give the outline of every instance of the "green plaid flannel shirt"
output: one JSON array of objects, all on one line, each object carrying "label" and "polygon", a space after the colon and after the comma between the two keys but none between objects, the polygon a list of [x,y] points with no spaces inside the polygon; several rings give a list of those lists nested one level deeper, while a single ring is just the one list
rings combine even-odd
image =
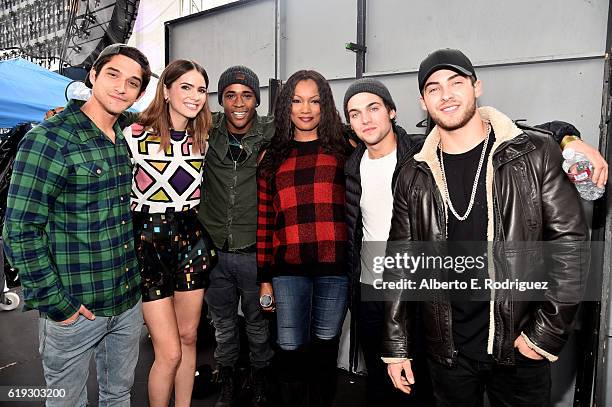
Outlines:
[{"label": "green plaid flannel shirt", "polygon": [[80,109],[81,102],[71,101],[65,110],[31,130],[20,143],[9,188],[3,240],[8,258],[12,266],[18,268],[26,307],[37,309],[57,321],[65,320],[76,312],[82,303],[96,315],[113,316],[122,313],[135,305],[140,298],[140,280],[135,254],[130,206],[132,171],[127,144],[119,126],[115,123],[116,144],[112,143]]}]

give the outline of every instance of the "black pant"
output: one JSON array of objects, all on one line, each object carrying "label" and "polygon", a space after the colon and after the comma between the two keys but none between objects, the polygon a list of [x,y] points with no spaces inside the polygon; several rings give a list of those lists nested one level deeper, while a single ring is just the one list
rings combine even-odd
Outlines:
[{"label": "black pant", "polygon": [[452,368],[429,359],[430,370],[437,407],[483,407],[483,398],[485,390],[492,407],[550,407],[551,382],[550,363],[546,360],[539,361],[528,359],[515,350],[516,356],[516,366],[502,366],[492,362],[481,362],[459,355],[456,363]]},{"label": "black pant", "polygon": [[[359,341],[368,373],[366,380],[366,406],[379,406],[394,405],[406,407],[419,406],[432,407],[432,394],[431,385],[425,358],[421,356],[413,360],[413,369],[416,382],[410,395],[406,395],[394,387],[387,373],[387,366],[381,359],[381,349],[384,319],[384,301],[364,301],[360,302],[357,324]],[[368,290],[373,288],[362,284],[362,290]],[[418,340],[416,346],[421,348],[422,341]],[[363,298],[372,298],[372,296],[362,295]],[[424,355],[424,351],[419,351],[419,355]],[[421,335],[418,329],[416,336]]]}]

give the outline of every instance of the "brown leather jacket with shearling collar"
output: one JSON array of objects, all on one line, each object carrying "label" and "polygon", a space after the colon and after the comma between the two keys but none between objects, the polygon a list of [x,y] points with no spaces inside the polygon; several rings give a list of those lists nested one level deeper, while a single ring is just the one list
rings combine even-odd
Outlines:
[{"label": "brown leather jacket with shearling collar", "polygon": [[[559,300],[562,295],[580,299],[580,293],[562,291],[580,289],[576,279],[585,277],[576,269],[582,264],[579,258],[587,238],[587,228],[582,207],[576,190],[561,169],[561,154],[558,146],[551,137],[535,131],[521,130],[507,117],[493,108],[483,107],[478,110],[481,118],[492,125],[496,138],[486,166],[487,235],[489,242],[534,242],[533,246],[511,256],[494,260],[496,277],[516,278],[525,267],[544,260],[536,242],[567,242],[566,250],[546,260],[552,286],[562,287],[545,293],[546,300],[541,302],[513,301],[511,297],[496,299],[490,302],[490,321],[488,339],[488,351],[499,364],[514,365],[514,340],[521,334],[530,347],[553,362],[564,345],[573,324],[580,301]],[[440,137],[436,127],[427,138],[420,152],[403,165],[395,185],[393,217],[389,241],[442,241],[446,239],[447,209],[441,195],[442,175],[439,160],[436,152]],[[451,305],[447,298],[423,303],[423,316],[428,354],[439,362],[450,366],[454,363],[457,353],[453,343]],[[416,303],[400,300],[401,291],[396,300],[387,303],[385,311],[385,328],[382,357],[387,358],[411,358],[410,308]]]}]

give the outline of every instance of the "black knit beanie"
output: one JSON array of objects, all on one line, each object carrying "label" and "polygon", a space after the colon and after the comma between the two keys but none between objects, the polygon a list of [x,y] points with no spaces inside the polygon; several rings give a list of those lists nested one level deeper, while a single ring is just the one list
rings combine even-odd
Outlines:
[{"label": "black knit beanie", "polygon": [[396,106],[387,87],[381,82],[375,79],[369,78],[363,78],[357,80],[350,85],[345,94],[343,106],[346,120],[350,122],[347,107],[348,102],[350,98],[359,93],[371,93],[380,97],[392,110],[396,110]]},{"label": "black knit beanie", "polygon": [[225,88],[233,84],[241,84],[251,88],[255,95],[258,106],[260,103],[260,95],[259,80],[256,74],[250,69],[245,66],[232,66],[224,71],[221,75],[218,82],[218,101],[220,105],[223,105],[222,100],[223,92]]}]

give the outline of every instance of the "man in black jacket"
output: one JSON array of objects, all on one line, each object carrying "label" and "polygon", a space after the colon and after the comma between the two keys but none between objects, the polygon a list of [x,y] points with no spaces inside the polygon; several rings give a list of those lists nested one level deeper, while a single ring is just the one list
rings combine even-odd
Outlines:
[{"label": "man in black jacket", "polygon": [[344,98],[345,116],[357,136],[361,140],[346,164],[346,197],[349,238],[349,267],[351,274],[351,294],[353,329],[351,338],[353,359],[357,360],[355,348],[361,346],[368,375],[366,379],[366,405],[419,405],[418,398],[422,406],[431,405],[419,395],[427,396],[432,393],[429,388],[420,386],[418,390],[409,396],[396,391],[387,377],[385,363],[380,359],[384,317],[384,303],[381,298],[376,298],[376,292],[371,285],[378,276],[372,270],[370,259],[375,256],[377,251],[384,253],[390,226],[393,202],[392,189],[392,177],[403,161],[413,156],[419,149],[424,139],[423,135],[408,135],[404,129],[395,124],[396,106],[388,89],[379,81],[368,77],[356,81],[348,88]]},{"label": "man in black jacket", "polygon": [[[482,94],[481,84],[469,59],[458,50],[442,49],[432,53],[421,64],[418,75],[422,106],[430,115],[436,124],[419,152],[402,166],[395,185],[393,213],[389,241],[404,243],[409,241],[492,242],[516,245],[514,255],[490,256],[485,272],[496,279],[503,275],[512,280],[521,278],[521,272],[544,264],[541,249],[544,241],[566,244],[545,262],[551,286],[541,302],[513,301],[513,293],[487,292],[486,301],[451,300],[447,295],[435,295],[422,304],[426,345],[436,404],[440,406],[481,406],[484,390],[494,405],[548,406],[550,401],[550,362],[556,360],[572,328],[581,295],[580,278],[585,278],[580,258],[587,233],[583,211],[576,191],[562,171],[560,150],[551,138],[537,131],[520,129],[502,113],[490,107],[476,108],[476,99]],[[408,394],[415,380],[410,360],[413,356],[415,336],[410,323],[414,303],[402,301],[402,292],[395,292],[395,299],[385,305],[385,321],[382,353],[394,386]]]}]

